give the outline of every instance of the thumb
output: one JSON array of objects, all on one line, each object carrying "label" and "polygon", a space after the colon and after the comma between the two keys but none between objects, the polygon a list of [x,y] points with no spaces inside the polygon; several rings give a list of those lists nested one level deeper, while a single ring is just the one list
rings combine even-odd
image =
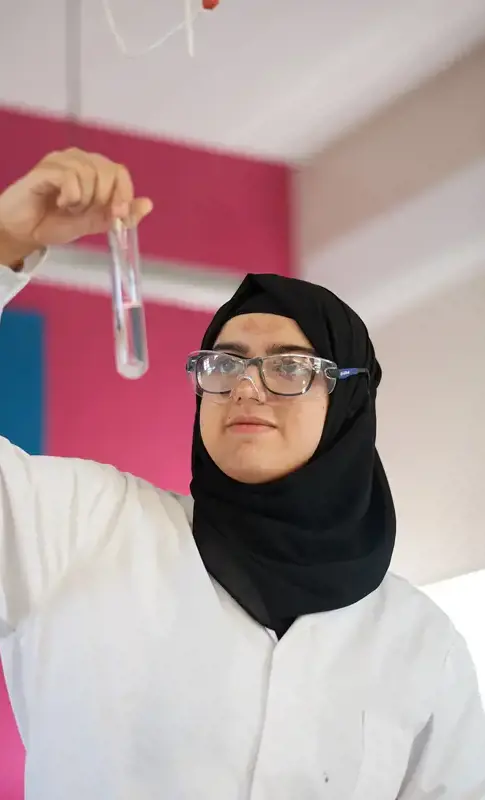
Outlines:
[{"label": "thumb", "polygon": [[145,197],[146,198],[138,198],[134,200],[131,206],[130,213],[130,220],[134,225],[138,225],[144,218],[150,214],[153,209],[153,203],[150,199]]}]

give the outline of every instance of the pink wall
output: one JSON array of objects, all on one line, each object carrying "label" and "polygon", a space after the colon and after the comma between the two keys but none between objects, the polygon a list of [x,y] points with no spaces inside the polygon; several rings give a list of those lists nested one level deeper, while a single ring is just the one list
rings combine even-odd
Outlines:
[{"label": "pink wall", "polygon": [[23,800],[23,792],[24,752],[21,744],[5,687],[2,670],[0,670],[0,800]]},{"label": "pink wall", "polygon": [[[237,157],[138,135],[91,126],[82,126],[77,135],[77,144],[90,151],[100,152],[115,160],[126,164],[132,172],[138,192],[150,196],[155,204],[155,211],[143,224],[143,247],[145,255],[206,266],[231,268],[238,273],[255,272],[273,272],[286,275],[292,272],[290,233],[290,188],[291,172],[288,167],[248,158]],[[0,189],[19,177],[49,151],[64,148],[73,144],[66,121],[16,112],[0,108],[0,136],[2,151],[9,156],[0,159]],[[107,245],[103,237],[96,242],[101,248]]]},{"label": "pink wall", "polygon": [[46,449],[49,454],[87,458],[114,464],[121,469],[135,473],[165,488],[187,492],[190,471],[190,446],[194,399],[184,371],[186,355],[198,346],[211,315],[152,303],[146,305],[150,360],[150,370],[140,381],[127,381],[116,374],[114,363],[110,299],[105,297],[44,286],[29,286],[12,302],[12,308],[36,309],[45,315],[46,365]]}]

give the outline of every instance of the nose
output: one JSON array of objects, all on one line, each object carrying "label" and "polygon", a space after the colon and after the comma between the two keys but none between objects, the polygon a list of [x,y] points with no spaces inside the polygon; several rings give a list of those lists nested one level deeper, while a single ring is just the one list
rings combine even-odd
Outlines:
[{"label": "nose", "polygon": [[245,373],[238,378],[234,387],[231,393],[231,398],[236,402],[254,398],[258,403],[263,403],[265,400],[265,391],[258,374],[249,374],[247,370]]}]

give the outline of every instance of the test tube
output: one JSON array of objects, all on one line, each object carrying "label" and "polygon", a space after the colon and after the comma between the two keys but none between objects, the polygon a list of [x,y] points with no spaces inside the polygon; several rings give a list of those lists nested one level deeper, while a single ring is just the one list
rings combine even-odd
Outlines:
[{"label": "test tube", "polygon": [[144,308],[142,299],[137,226],[127,226],[118,218],[114,223],[108,235],[111,257],[112,296],[116,368],[119,374],[128,379],[139,379],[148,370],[148,354]]}]

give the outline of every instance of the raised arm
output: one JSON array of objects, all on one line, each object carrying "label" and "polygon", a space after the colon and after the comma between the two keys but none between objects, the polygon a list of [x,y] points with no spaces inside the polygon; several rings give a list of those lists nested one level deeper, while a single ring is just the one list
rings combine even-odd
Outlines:
[{"label": "raised arm", "polygon": [[[130,479],[110,467],[85,461],[30,456],[0,437],[0,636],[8,635],[38,605],[56,582],[60,580],[76,559],[97,546],[109,535],[129,496]],[[72,149],[64,152],[51,153],[27,174],[0,195],[0,310],[27,283],[36,252],[53,245],[67,244],[87,234],[107,232],[116,216],[137,224],[152,208],[148,199],[135,199],[132,181],[127,168],[101,156]],[[0,392],[8,392],[8,385],[1,385]]]}]

